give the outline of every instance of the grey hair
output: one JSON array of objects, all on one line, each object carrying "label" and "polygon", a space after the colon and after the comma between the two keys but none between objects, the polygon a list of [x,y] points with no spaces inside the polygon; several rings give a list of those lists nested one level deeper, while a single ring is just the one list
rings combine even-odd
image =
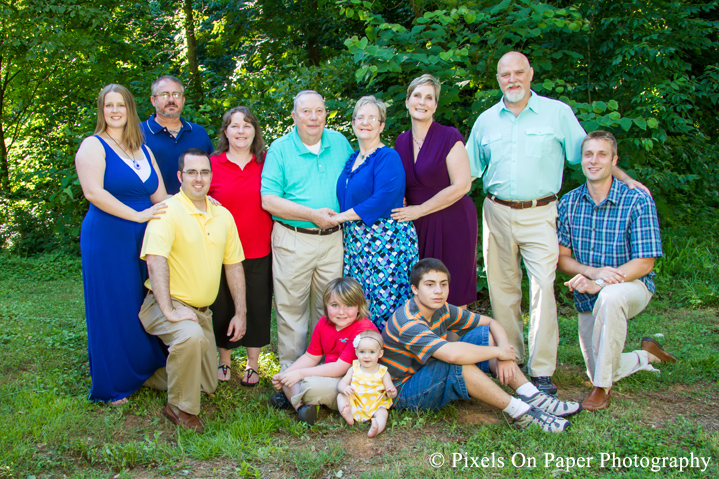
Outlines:
[{"label": "grey hair", "polygon": [[356,118],[357,112],[360,108],[366,105],[372,105],[376,106],[379,112],[379,119],[381,123],[385,123],[386,117],[386,107],[384,103],[372,95],[367,95],[369,96],[364,96],[359,99],[356,104],[352,116],[353,120]]},{"label": "grey hair", "polygon": [[184,96],[185,88],[181,81],[177,78],[169,75],[165,75],[160,77],[152,83],[151,88],[151,93],[153,96],[157,94],[157,87],[161,82],[166,80],[173,81],[180,85],[181,90]]},{"label": "grey hair", "polygon": [[304,95],[310,94],[314,94],[319,96],[324,104],[324,98],[317,91],[311,90],[303,90],[296,94],[296,95],[293,100],[293,111],[297,111],[297,106],[299,98]]}]

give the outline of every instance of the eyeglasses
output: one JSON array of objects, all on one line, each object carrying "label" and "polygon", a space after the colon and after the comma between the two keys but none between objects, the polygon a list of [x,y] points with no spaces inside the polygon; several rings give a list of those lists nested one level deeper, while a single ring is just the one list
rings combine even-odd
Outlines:
[{"label": "eyeglasses", "polygon": [[177,91],[173,91],[175,92],[163,92],[154,96],[154,97],[158,97],[164,100],[168,100],[171,96],[174,99],[179,99],[183,97],[183,92]]},{"label": "eyeglasses", "polygon": [[374,123],[382,121],[376,117],[372,116],[368,117],[360,116],[359,117],[355,117],[354,120],[357,123],[364,123],[365,121],[369,123]]},{"label": "eyeglasses", "polygon": [[200,170],[200,171],[192,169],[193,170],[187,170],[183,171],[183,173],[191,177],[197,177],[198,173],[204,178],[206,178],[210,176],[212,172],[211,170]]}]

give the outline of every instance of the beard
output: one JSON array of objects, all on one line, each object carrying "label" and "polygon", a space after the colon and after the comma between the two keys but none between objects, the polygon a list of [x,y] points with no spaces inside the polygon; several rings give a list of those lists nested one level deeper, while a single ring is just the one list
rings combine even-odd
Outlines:
[{"label": "beard", "polygon": [[[166,107],[161,108],[156,108],[156,113],[160,116],[164,118],[173,119],[179,118],[181,115],[181,109],[178,104],[168,104],[164,106]],[[167,107],[173,106],[177,109],[173,112],[167,111]]]},{"label": "beard", "polygon": [[504,93],[504,99],[511,103],[516,103],[521,101],[525,97],[526,91],[523,86],[519,85],[520,90],[513,92],[508,91]]}]

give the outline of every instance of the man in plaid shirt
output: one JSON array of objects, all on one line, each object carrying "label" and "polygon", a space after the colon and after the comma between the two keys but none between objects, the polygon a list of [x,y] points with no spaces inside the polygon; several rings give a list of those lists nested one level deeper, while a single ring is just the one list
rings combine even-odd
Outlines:
[{"label": "man in plaid shirt", "polygon": [[558,270],[574,277],[564,284],[574,291],[575,304],[579,314],[578,324],[580,344],[587,368],[587,373],[594,387],[582,404],[583,409],[591,411],[609,407],[612,383],[641,370],[655,370],[650,363],[677,360],[667,353],[651,338],[642,338],[641,350],[623,353],[627,332],[627,320],[639,314],[648,304],[655,290],[653,268],[656,258],[662,256],[661,244],[656,207],[650,195],[639,189],[630,189],[612,176],[612,168],[617,162],[617,141],[610,132],[596,131],[587,135],[581,144],[581,165],[588,182],[563,196],[558,207],[557,229],[559,244]]}]

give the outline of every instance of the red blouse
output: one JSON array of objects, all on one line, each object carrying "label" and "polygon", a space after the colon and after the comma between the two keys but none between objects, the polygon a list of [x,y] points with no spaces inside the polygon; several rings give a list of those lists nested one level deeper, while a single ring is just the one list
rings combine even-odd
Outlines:
[{"label": "red blouse", "polygon": [[264,163],[258,163],[255,157],[242,169],[236,164],[228,160],[226,153],[211,157],[213,174],[209,194],[231,212],[235,221],[246,258],[250,259],[261,258],[271,253],[271,234],[273,222],[270,214],[262,209],[260,192],[261,180],[261,175]]}]

